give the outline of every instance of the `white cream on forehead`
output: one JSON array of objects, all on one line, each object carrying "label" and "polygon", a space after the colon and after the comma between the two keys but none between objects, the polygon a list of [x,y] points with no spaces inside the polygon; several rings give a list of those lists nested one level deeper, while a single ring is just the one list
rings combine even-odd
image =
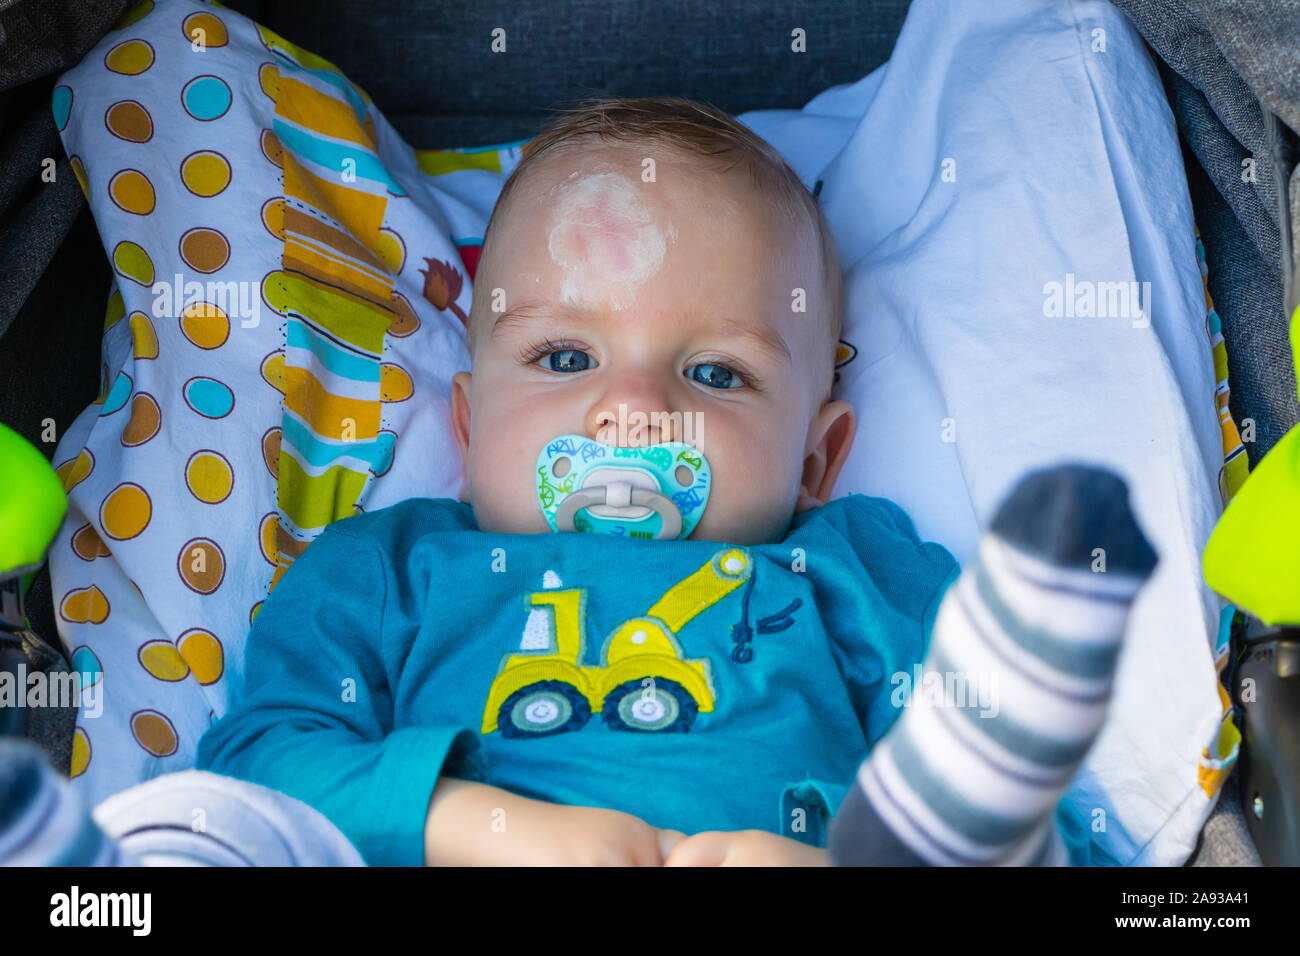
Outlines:
[{"label": "white cream on forehead", "polygon": [[677,231],[670,221],[666,235],[653,214],[638,195],[638,183],[612,171],[581,176],[576,173],[551,191],[560,195],[551,213],[548,245],[552,260],[566,272],[559,297],[563,304],[582,306],[606,305],[617,311],[629,307],[641,285],[661,267],[668,241],[676,240]]}]

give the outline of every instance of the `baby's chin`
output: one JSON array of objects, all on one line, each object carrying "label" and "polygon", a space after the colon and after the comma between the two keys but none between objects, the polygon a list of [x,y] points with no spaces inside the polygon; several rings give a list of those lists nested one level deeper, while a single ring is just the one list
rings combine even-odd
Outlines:
[{"label": "baby's chin", "polygon": [[751,522],[721,522],[713,526],[702,521],[692,532],[688,540],[695,541],[707,541],[748,546],[775,543],[781,540],[781,532],[785,525],[779,531],[769,527],[760,527]]},{"label": "baby's chin", "polygon": [[480,507],[480,503],[472,499],[468,502],[474,510],[476,525],[480,531],[501,534],[533,534],[554,533],[550,527],[540,509],[511,511],[488,507]]},{"label": "baby's chin", "polygon": [[710,498],[704,514],[687,540],[706,541],[747,546],[776,543],[782,540],[794,514],[794,501],[759,499],[740,503],[715,495]]}]

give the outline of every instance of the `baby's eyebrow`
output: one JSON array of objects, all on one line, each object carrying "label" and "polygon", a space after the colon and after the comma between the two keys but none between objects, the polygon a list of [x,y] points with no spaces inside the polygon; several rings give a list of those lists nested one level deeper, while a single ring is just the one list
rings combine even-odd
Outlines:
[{"label": "baby's eyebrow", "polygon": [[730,334],[748,339],[758,347],[770,353],[775,359],[793,362],[789,348],[782,337],[772,327],[762,322],[749,322],[724,316],[720,321],[724,330]]},{"label": "baby's eyebrow", "polygon": [[570,315],[574,315],[574,310],[561,305],[541,302],[525,302],[508,308],[498,316],[493,325],[490,334],[495,338],[498,334],[503,333],[513,327],[524,324],[538,317],[538,313],[549,312],[563,312]]},{"label": "baby's eyebrow", "polygon": [[[718,318],[719,330],[723,334],[746,339],[779,361],[792,362],[792,355],[784,339],[771,327],[763,322],[750,322],[722,315]],[[555,303],[537,302],[524,302],[511,307],[500,313],[493,325],[490,333],[493,337],[534,320],[541,314],[558,312],[570,319],[581,319],[583,310]]]}]

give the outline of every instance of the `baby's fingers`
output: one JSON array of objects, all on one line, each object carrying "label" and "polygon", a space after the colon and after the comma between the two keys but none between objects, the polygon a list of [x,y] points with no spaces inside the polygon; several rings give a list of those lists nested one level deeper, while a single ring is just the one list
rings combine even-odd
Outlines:
[{"label": "baby's fingers", "polygon": [[688,838],[682,831],[659,829],[657,835],[661,860],[666,861],[677,846]]},{"label": "baby's fingers", "polygon": [[732,834],[720,831],[700,833],[686,838],[676,845],[664,863],[665,866],[720,866],[726,857]]}]

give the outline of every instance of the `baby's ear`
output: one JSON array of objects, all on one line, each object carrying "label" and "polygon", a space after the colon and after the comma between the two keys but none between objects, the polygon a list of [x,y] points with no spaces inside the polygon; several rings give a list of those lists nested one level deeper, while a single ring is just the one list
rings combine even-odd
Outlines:
[{"label": "baby's ear", "polygon": [[809,431],[799,498],[795,511],[800,512],[823,505],[829,500],[839,474],[848,456],[856,429],[855,415],[852,406],[846,402],[838,400],[827,402],[814,418]]},{"label": "baby's ear", "polygon": [[469,477],[469,442],[471,419],[469,395],[472,381],[471,373],[462,371],[455,373],[452,380],[451,399],[451,408],[452,430],[461,452],[462,467],[461,471],[462,481],[461,500],[467,500]]}]

